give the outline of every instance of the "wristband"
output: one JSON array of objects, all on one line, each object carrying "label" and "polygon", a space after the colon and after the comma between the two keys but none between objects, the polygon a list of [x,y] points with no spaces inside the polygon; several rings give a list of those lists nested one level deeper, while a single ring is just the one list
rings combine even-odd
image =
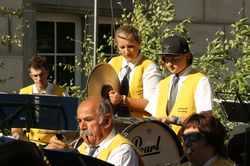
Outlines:
[{"label": "wristband", "polygon": [[173,123],[174,121],[174,124],[181,125],[181,118],[177,116],[172,116],[173,120],[174,119]]},{"label": "wristband", "polygon": [[126,105],[125,100],[126,102],[126,95],[122,95],[122,105]]}]

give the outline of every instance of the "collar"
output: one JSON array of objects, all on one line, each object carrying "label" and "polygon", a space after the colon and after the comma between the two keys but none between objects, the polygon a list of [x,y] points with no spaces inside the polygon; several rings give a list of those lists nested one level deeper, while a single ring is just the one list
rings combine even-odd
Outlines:
[{"label": "collar", "polygon": [[[202,166],[213,166],[215,162],[218,158],[218,155],[216,155],[212,157]],[[193,166],[194,165],[190,162],[189,161],[189,166]]]},{"label": "collar", "polygon": [[[181,72],[179,73],[178,74],[179,78],[180,78],[187,75],[192,71],[193,71],[193,67],[191,65],[189,66]],[[173,77],[173,76],[176,74],[172,74],[172,79]]]},{"label": "collar", "polygon": [[133,67],[134,69],[136,65],[142,60],[143,56],[140,52],[138,56],[136,59],[135,59],[133,63],[131,62],[127,62],[127,61],[124,57],[123,59],[122,68],[123,68],[128,65],[132,71]]},{"label": "collar", "polygon": [[115,137],[116,136],[116,132],[114,128],[113,128],[106,138],[99,144],[99,146],[104,148],[108,148],[108,147]]},{"label": "collar", "polygon": [[206,166],[213,166],[218,157],[218,155],[216,155],[212,157],[203,165]]},{"label": "collar", "polygon": [[[116,132],[114,128],[113,128],[106,138],[100,143],[96,146],[98,146],[98,150],[97,148],[96,152],[99,153],[101,149],[105,148],[109,148],[108,147],[112,142],[116,135]],[[87,144],[87,151],[89,151],[89,147],[90,148]]]},{"label": "collar", "polygon": [[[52,85],[53,84],[49,83],[48,84],[45,90],[44,89],[45,94],[51,94],[52,92]],[[34,83],[32,86],[32,93],[35,94],[39,94],[39,93]]]}]

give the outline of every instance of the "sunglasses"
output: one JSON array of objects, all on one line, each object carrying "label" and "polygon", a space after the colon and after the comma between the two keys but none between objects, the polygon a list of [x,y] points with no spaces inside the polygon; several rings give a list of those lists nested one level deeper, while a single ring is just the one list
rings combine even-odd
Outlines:
[{"label": "sunglasses", "polygon": [[203,133],[190,133],[188,134],[183,134],[181,137],[182,141],[187,142],[195,142],[200,141],[200,140],[205,138],[205,134]]}]

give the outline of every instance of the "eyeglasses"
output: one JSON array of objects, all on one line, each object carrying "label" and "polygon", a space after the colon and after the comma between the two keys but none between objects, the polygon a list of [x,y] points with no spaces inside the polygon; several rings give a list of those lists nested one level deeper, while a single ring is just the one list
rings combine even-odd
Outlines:
[{"label": "eyeglasses", "polygon": [[205,134],[203,133],[190,133],[188,134],[183,134],[181,137],[182,141],[187,142],[195,142],[200,141],[200,140],[205,138]]}]

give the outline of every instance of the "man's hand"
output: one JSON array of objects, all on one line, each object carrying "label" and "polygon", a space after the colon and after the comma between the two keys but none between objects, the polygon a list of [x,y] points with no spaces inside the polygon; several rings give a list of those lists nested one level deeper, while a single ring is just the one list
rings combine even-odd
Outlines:
[{"label": "man's hand", "polygon": [[117,92],[113,90],[111,90],[111,92],[110,90],[108,94],[110,99],[110,100],[113,106],[114,105],[115,106],[120,104],[122,101],[122,96]]},{"label": "man's hand", "polygon": [[172,117],[168,116],[167,117],[161,118],[159,118],[160,121],[167,124],[173,124],[174,123],[174,119]]},{"label": "man's hand", "polygon": [[66,143],[56,138],[58,137],[54,136],[50,139],[50,143],[44,148],[47,149],[68,149],[69,147]]},{"label": "man's hand", "polygon": [[12,137],[16,139],[20,139],[20,135],[19,132],[15,131],[13,132],[12,133]]}]

